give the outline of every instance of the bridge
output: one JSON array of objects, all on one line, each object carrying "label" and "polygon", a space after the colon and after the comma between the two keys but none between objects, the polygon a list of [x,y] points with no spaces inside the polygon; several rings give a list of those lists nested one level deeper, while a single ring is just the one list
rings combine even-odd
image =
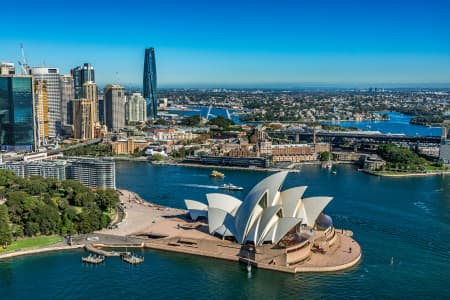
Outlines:
[{"label": "bridge", "polygon": [[[346,140],[363,143],[383,144],[384,143],[401,143],[416,144],[439,145],[441,141],[441,136],[417,136],[398,134],[384,134],[379,132],[369,131],[317,131],[315,134],[317,141],[333,143]],[[296,142],[305,141],[311,142],[314,137],[314,133],[311,131],[307,131],[299,129],[290,129],[286,130],[267,132],[271,137],[280,136],[286,136],[290,139]]]}]

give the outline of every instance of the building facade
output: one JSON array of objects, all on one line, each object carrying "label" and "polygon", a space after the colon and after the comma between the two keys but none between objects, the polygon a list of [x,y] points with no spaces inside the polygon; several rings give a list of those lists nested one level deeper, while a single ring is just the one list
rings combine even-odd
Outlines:
[{"label": "building facade", "polygon": [[61,120],[62,126],[65,126],[73,124],[72,108],[72,104],[71,102],[74,98],[74,81],[70,73],[65,75],[61,75],[60,79],[61,93]]},{"label": "building facade", "polygon": [[86,99],[76,99],[72,101],[73,105],[73,114],[74,118],[73,131],[75,139],[86,140],[93,139],[95,136],[95,128],[94,124],[95,116],[94,101]]},{"label": "building facade", "polygon": [[143,85],[144,97],[147,102],[148,106],[147,112],[149,117],[155,119],[157,118],[157,76],[156,69],[155,52],[153,47],[145,49],[144,67],[143,78]]},{"label": "building facade", "polygon": [[37,136],[38,140],[37,143],[39,146],[43,145],[47,145],[49,138],[49,132],[48,101],[47,82],[44,80],[38,80],[34,82],[35,116],[35,123],[37,132]]},{"label": "building facade", "polygon": [[61,130],[61,91],[59,70],[58,68],[36,67],[32,67],[31,70],[31,74],[36,82],[40,82],[40,86],[46,85],[47,94],[48,102],[48,129],[50,138],[56,138]]},{"label": "building facade", "polygon": [[10,75],[6,76],[0,76],[0,148],[4,151],[32,151],[37,149],[37,140],[38,140],[35,122],[33,83],[33,77],[24,75]]},{"label": "building facade", "polygon": [[89,100],[93,101],[93,108],[94,122],[95,122],[99,121],[99,117],[98,108],[99,105],[98,100],[98,87],[96,83],[92,81],[88,81],[83,84],[83,98]]},{"label": "building facade", "polygon": [[107,85],[104,89],[104,100],[105,122],[109,131],[117,131],[125,127],[125,91],[123,87],[119,85]]},{"label": "building facade", "polygon": [[54,178],[60,180],[66,180],[66,172],[67,162],[63,160],[54,160],[56,161],[51,161],[19,162],[8,162],[0,164],[0,169],[5,169],[10,170],[18,176],[22,177],[39,176],[46,178]]},{"label": "building facade", "polygon": [[15,67],[14,63],[4,62],[0,62],[0,75],[15,75]]},{"label": "building facade", "polygon": [[127,97],[127,101],[125,105],[125,118],[127,123],[134,122],[145,122],[147,119],[147,111],[146,102],[145,100],[140,93],[133,93],[131,96]]},{"label": "building facade", "polygon": [[116,189],[115,176],[115,162],[112,160],[84,159],[77,160],[71,161],[70,169],[69,174],[69,178],[73,179],[85,185],[93,188],[110,189]]},{"label": "building facade", "polygon": [[78,99],[83,98],[83,84],[89,81],[94,82],[95,82],[95,73],[94,68],[91,64],[87,63],[84,63],[83,66],[78,66],[71,70],[71,74],[73,78],[74,82],[74,87],[75,99]]}]

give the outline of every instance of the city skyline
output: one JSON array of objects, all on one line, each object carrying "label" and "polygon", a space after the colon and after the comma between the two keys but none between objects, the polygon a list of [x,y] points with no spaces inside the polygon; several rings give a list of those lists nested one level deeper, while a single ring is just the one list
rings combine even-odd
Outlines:
[{"label": "city skyline", "polygon": [[[82,13],[83,1],[71,10],[62,10],[52,1],[47,1],[38,7],[24,2],[21,9],[40,16],[39,34],[17,18],[18,5],[10,2],[4,4],[5,22],[14,25],[4,28],[0,41],[3,45],[0,60],[17,63],[20,58],[20,43],[24,43],[26,55],[31,66],[59,67],[62,74],[67,74],[73,66],[88,62],[95,66],[98,85],[110,84],[142,86],[142,50],[150,45],[158,51],[157,66],[159,87],[289,87],[316,86],[365,86],[444,85],[450,81],[450,43],[448,36],[450,25],[450,2],[434,0],[424,4],[414,1],[404,5],[383,0],[375,3],[352,1],[309,3],[290,1],[275,4],[270,1],[228,2],[227,6],[203,1],[192,4],[174,0],[165,3],[132,1],[125,7],[105,6],[95,3],[88,4],[96,14],[92,21],[69,29],[49,26],[55,22],[64,23]],[[105,21],[118,14],[124,17],[116,25]],[[146,23],[146,11],[151,8],[152,24]]]}]

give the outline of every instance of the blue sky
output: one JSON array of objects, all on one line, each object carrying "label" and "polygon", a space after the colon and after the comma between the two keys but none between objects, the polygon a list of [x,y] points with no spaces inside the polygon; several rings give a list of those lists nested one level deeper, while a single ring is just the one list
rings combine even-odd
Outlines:
[{"label": "blue sky", "polygon": [[46,65],[59,67],[62,72],[69,72],[70,68],[85,62],[91,62],[96,70],[96,78],[99,83],[141,84],[144,47],[155,46],[157,58],[158,84],[163,87],[242,86],[262,86],[363,85],[441,84],[450,83],[450,1],[341,0],[217,1],[162,1],[128,0],[120,3],[82,0],[68,2],[56,1],[23,1],[2,2],[2,29],[0,35],[0,60],[15,62],[20,59],[20,43],[24,43],[27,59],[32,66]]}]

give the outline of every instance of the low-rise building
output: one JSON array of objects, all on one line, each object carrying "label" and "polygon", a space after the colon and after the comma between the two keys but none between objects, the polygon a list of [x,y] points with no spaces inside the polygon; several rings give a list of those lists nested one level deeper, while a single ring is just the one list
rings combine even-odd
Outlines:
[{"label": "low-rise building", "polygon": [[363,165],[364,169],[373,171],[376,170],[380,170],[384,168],[386,164],[386,161],[376,155],[369,155],[365,157]]},{"label": "low-rise building", "polygon": [[111,142],[112,150],[113,154],[131,154],[142,151],[148,146],[149,142],[143,139],[127,138],[129,139],[120,139],[114,142]]}]

